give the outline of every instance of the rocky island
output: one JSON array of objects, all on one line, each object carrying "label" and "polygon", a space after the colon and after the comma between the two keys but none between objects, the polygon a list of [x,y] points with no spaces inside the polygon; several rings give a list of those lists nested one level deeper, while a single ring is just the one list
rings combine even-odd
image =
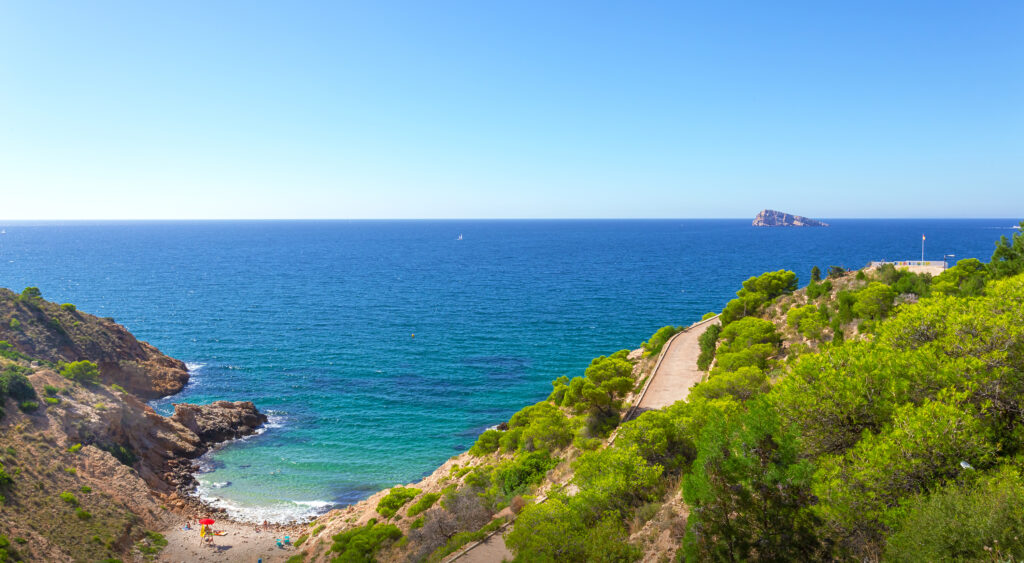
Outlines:
[{"label": "rocky island", "polygon": [[801,216],[768,209],[763,209],[753,220],[752,225],[756,227],[825,227],[829,226],[827,223]]}]

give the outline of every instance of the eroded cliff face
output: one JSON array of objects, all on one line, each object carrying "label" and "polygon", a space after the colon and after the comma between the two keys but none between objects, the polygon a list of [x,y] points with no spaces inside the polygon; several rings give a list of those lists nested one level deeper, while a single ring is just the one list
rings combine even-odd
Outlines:
[{"label": "eroded cliff face", "polygon": [[110,319],[101,318],[84,313],[69,305],[64,306],[46,301],[39,297],[25,296],[0,287],[0,340],[9,342],[13,349],[31,358],[54,363],[90,360],[99,366],[103,383],[117,384],[141,398],[149,400],[181,392],[190,376],[183,362],[165,355],[152,345],[138,340],[122,326]]},{"label": "eroded cliff face", "polygon": [[[250,402],[218,402],[208,405],[177,404],[174,415],[166,418],[153,410],[144,400],[176,393],[189,379],[183,363],[160,353],[155,347],[137,340],[118,324],[35,298],[27,299],[0,288],[0,339],[11,343],[0,348],[0,378],[19,377],[34,389],[36,408],[30,408],[0,392],[0,469],[13,478],[8,482],[0,478],[0,534],[25,540],[15,552],[23,560],[78,561],[136,557],[136,543],[149,531],[169,528],[198,503],[190,496],[195,488],[195,460],[219,443],[252,434],[268,419]],[[77,383],[58,374],[58,363],[85,359],[95,362],[102,372],[99,384]]]},{"label": "eroded cliff face", "polygon": [[760,227],[774,227],[779,226],[802,227],[828,227],[827,223],[804,217],[768,209],[760,211],[752,222],[753,226]]}]

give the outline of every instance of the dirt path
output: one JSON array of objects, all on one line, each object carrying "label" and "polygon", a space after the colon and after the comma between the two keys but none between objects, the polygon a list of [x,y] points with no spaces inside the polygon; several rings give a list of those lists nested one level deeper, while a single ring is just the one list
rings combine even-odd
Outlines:
[{"label": "dirt path", "polygon": [[700,323],[677,335],[666,344],[667,349],[639,405],[639,411],[659,409],[666,407],[680,400],[685,400],[691,387],[700,381],[704,374],[697,366],[697,360],[700,353],[699,338],[711,325],[720,323],[717,317],[706,322]]}]

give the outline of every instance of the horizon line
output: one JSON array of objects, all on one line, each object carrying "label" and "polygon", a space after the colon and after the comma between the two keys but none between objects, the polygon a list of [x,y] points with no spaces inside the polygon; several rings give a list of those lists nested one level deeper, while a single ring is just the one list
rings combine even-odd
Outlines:
[{"label": "horizon line", "polygon": [[[0,218],[0,224],[41,222],[46,223],[129,222],[342,222],[371,221],[662,221],[685,220],[754,220],[750,217],[372,217],[358,218],[327,217],[323,218],[95,218],[77,219],[55,218],[10,219]],[[980,216],[958,217],[951,216],[885,217],[837,217],[819,216],[815,217],[803,216],[810,218],[816,218],[828,220],[1001,220],[1022,221],[1013,217]]]}]

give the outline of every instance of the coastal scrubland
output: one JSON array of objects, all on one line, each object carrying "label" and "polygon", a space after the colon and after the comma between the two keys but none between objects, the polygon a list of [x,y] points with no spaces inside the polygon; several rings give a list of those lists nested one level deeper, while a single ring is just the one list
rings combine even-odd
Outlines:
[{"label": "coastal scrubland", "polygon": [[[769,272],[746,281],[721,313],[722,327],[705,333],[700,362],[709,372],[685,401],[623,421],[634,388],[649,373],[652,356],[623,350],[594,360],[581,377],[554,380],[550,396],[482,434],[469,452],[456,457],[416,487],[434,508],[388,516],[371,509],[389,493],[320,518],[320,540],[309,539],[298,559],[349,561],[354,536],[364,537],[362,557],[386,561],[436,561],[506,522],[504,541],[517,561],[891,560],[896,561],[1024,559],[1024,517],[1016,510],[1024,496],[1024,236],[1000,240],[990,263],[964,259],[938,276],[918,275],[889,266],[868,270],[816,269],[802,289],[795,272]],[[648,340],[658,347],[677,328],[667,327]],[[420,505],[413,496],[404,506]]]},{"label": "coastal scrubland", "polygon": [[[938,276],[915,274],[888,266],[849,272],[836,266],[810,271],[811,282],[801,288],[797,273],[781,270],[747,279],[720,314],[721,323],[701,336],[699,365],[708,372],[681,403],[639,414],[631,409],[668,339],[682,327],[659,328],[641,347],[596,357],[579,376],[554,379],[548,396],[481,434],[469,451],[452,458],[421,481],[389,489],[308,523],[279,558],[283,561],[440,561],[496,531],[516,561],[943,560],[1018,560],[1023,558],[1024,442],[1024,234],[1000,240],[989,263],[964,259]],[[121,561],[159,558],[167,540],[158,532],[176,527],[193,506],[188,496],[192,459],[215,442],[251,432],[262,420],[251,404],[183,405],[172,418],[157,415],[141,400],[178,390],[188,378],[181,363],[138,341],[112,320],[93,317],[72,306],[46,302],[34,287],[20,293],[0,292],[0,561]]]}]

